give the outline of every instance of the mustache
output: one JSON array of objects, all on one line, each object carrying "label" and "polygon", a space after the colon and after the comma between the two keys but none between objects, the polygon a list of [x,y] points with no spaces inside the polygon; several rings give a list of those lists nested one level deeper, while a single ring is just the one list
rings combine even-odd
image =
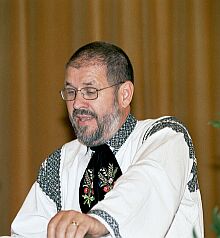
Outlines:
[{"label": "mustache", "polygon": [[79,115],[89,115],[95,118],[97,118],[97,115],[95,113],[85,109],[75,109],[72,114],[72,118],[73,118]]}]

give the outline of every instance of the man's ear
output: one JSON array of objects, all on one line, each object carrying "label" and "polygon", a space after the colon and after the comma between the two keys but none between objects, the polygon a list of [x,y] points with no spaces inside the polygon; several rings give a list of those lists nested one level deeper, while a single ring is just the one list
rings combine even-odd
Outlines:
[{"label": "man's ear", "polygon": [[127,81],[123,83],[119,89],[118,94],[118,98],[120,105],[124,108],[125,108],[130,105],[133,95],[134,90],[134,86],[132,82],[128,81]]}]

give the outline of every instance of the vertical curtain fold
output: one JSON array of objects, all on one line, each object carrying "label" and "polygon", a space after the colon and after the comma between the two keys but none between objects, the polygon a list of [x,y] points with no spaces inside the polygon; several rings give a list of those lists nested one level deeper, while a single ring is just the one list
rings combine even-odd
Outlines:
[{"label": "vertical curtain fold", "polygon": [[14,194],[15,188],[18,192],[15,196],[11,196],[10,201],[10,207],[9,214],[11,217],[14,213],[14,209],[18,209],[17,200],[22,200],[27,192],[27,187],[29,184],[29,162],[30,164],[29,155],[29,104],[28,86],[29,82],[28,73],[27,34],[27,22],[28,18],[26,8],[26,1],[17,1],[11,10],[10,15],[10,38],[8,39],[10,43],[9,53],[10,71],[10,75],[8,80],[10,80],[9,99],[8,97],[10,110],[9,113],[9,119],[10,143],[9,161],[10,165],[10,173],[9,188],[10,194]]},{"label": "vertical curtain fold", "polygon": [[[213,200],[211,203],[210,199],[215,197],[216,176],[213,170],[213,165],[214,161],[212,156],[214,149],[214,145],[212,141],[213,136],[212,129],[208,124],[212,115],[211,111],[213,110],[213,100],[210,89],[211,78],[210,69],[210,36],[211,34],[210,29],[210,5],[205,1],[200,1],[196,0],[193,2],[192,13],[192,20],[193,24],[191,24],[191,49],[189,49],[189,54],[191,51],[192,59],[192,63],[189,67],[191,68],[191,75],[189,79],[191,81],[190,86],[191,86],[190,95],[193,112],[192,114],[193,118],[192,124],[195,136],[195,140],[197,147],[197,149],[203,158],[200,162],[201,164],[199,174],[203,178],[204,174],[206,179],[202,179],[202,185],[206,190],[207,196],[203,196],[203,204],[205,211],[210,211],[215,205]],[[211,216],[206,216],[207,222],[211,225]]]}]

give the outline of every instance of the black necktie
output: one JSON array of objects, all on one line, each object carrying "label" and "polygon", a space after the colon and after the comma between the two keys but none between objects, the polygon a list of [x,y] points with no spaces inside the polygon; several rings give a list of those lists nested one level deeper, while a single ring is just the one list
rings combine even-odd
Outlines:
[{"label": "black necktie", "polygon": [[92,147],[90,149],[94,151],[80,183],[79,194],[79,200],[82,213],[87,213],[97,202],[104,199],[104,195],[112,189],[114,185],[114,183],[122,174],[121,170],[115,157],[108,145],[104,144],[103,145]]}]

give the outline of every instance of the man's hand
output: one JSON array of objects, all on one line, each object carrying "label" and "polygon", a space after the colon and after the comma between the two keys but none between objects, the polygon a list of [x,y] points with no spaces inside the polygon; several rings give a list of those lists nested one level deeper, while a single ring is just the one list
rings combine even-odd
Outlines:
[{"label": "man's hand", "polygon": [[108,231],[102,223],[101,223],[96,219],[86,214],[81,213],[76,211],[71,210],[69,211],[62,211],[56,214],[50,221],[48,225],[47,232],[47,237],[50,238],[83,238],[87,234],[91,235],[93,237],[99,237],[108,233]]}]

